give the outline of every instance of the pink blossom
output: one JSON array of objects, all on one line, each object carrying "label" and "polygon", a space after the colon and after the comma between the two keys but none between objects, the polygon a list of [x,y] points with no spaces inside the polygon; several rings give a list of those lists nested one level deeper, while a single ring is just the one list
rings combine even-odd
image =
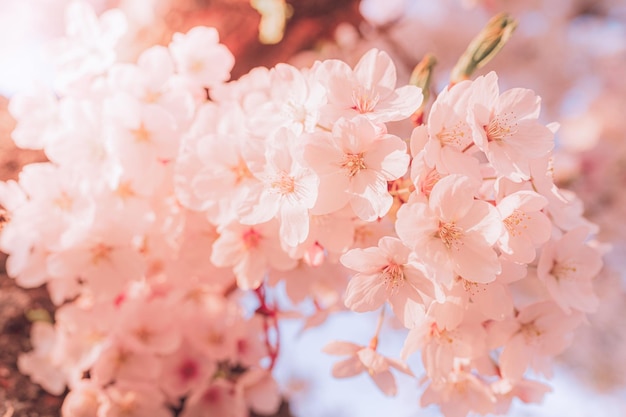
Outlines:
[{"label": "pink blossom", "polygon": [[251,369],[245,373],[238,379],[236,388],[242,392],[242,395],[249,409],[256,413],[264,415],[271,415],[277,413],[282,400],[279,388],[277,383],[270,372],[264,369]]},{"label": "pink blossom", "polygon": [[251,224],[265,223],[275,217],[279,218],[281,240],[288,246],[294,246],[305,241],[309,232],[309,210],[314,206],[317,199],[319,179],[313,171],[300,165],[294,157],[298,143],[293,133],[286,129],[282,129],[270,138],[271,142],[266,145],[263,153],[250,151],[246,152],[247,159],[252,173],[260,182],[256,190],[251,194],[259,194],[258,201],[245,201],[239,212],[242,223]]},{"label": "pink blossom", "polygon": [[436,385],[447,379],[450,372],[454,371],[456,363],[460,360],[466,361],[477,358],[483,355],[485,348],[485,332],[479,323],[464,323],[452,329],[439,328],[432,318],[427,318],[410,330],[402,350],[401,356],[404,360],[415,351],[422,350],[422,361],[428,376]]},{"label": "pink blossom", "polygon": [[549,128],[539,123],[537,119],[540,111],[540,99],[530,90],[518,88],[508,90],[501,94],[499,92],[496,73],[492,72],[485,76],[477,78],[472,85],[472,103],[470,120],[474,131],[474,142],[486,155],[498,174],[517,182],[530,178],[530,160],[545,157],[554,147],[553,133]]},{"label": "pink blossom", "polygon": [[435,299],[435,286],[432,281],[427,278],[419,264],[410,258],[411,251],[398,239],[390,237],[382,237],[378,243],[378,247],[363,249],[353,249],[342,256],[341,261],[343,265],[354,270],[359,271],[351,279],[346,291],[345,305],[356,312],[372,311],[380,307],[384,301],[388,301],[396,315],[406,326],[410,323],[420,319],[414,315],[424,314],[424,302],[422,294]]},{"label": "pink blossom", "polygon": [[365,117],[357,117],[352,120],[342,119],[335,124],[331,133],[321,132],[308,135],[303,150],[303,157],[306,164],[320,176],[320,184],[317,202],[313,209],[313,214],[325,214],[338,210],[349,203],[357,216],[366,221],[371,221],[386,215],[394,200],[387,190],[387,182],[399,178],[405,174],[409,161],[409,156],[406,151],[406,144],[398,137],[382,132]]},{"label": "pink blossom", "polygon": [[197,387],[187,399],[184,409],[181,414],[181,417],[197,417],[212,416],[235,417],[245,417],[249,415],[242,393],[236,389],[235,385],[231,382],[222,378],[217,378],[209,383],[201,386]]},{"label": "pink blossom", "polygon": [[385,122],[406,119],[420,106],[423,98],[421,91],[418,87],[408,85],[396,89],[396,69],[390,57],[384,52],[372,48],[362,57],[353,70],[344,62],[337,60],[326,60],[313,69],[321,83],[327,86],[327,94],[328,104],[322,108],[322,124],[329,126],[341,117],[351,118],[358,115],[362,115],[375,122]]},{"label": "pink blossom", "polygon": [[394,377],[390,370],[392,368],[411,376],[412,374],[407,365],[400,361],[383,356],[370,347],[366,347],[348,342],[335,341],[330,343],[324,347],[323,351],[328,354],[335,355],[349,355],[349,358],[336,363],[333,367],[332,373],[335,378],[343,378],[355,376],[366,371],[378,387],[385,395],[392,396],[396,395],[397,389]]},{"label": "pink blossom", "polygon": [[[250,96],[244,104],[246,113],[249,115],[248,124],[254,128],[253,132],[256,136],[260,137],[270,134],[280,127],[286,127],[297,135],[307,132],[312,132],[316,129],[320,116],[320,109],[326,102],[326,89],[307,69],[299,70],[291,65],[283,64],[278,64],[269,71],[269,84],[267,91],[268,96],[266,100],[260,101],[255,107]],[[250,89],[247,94],[252,95]]]},{"label": "pink blossom", "polygon": [[430,384],[422,396],[420,402],[422,406],[433,404],[439,404],[442,414],[446,417],[465,417],[471,411],[484,415],[494,412],[494,407],[496,402],[496,398],[490,389],[489,385],[472,373],[464,371],[459,371],[450,374],[445,383],[440,385]]},{"label": "pink blossom", "polygon": [[9,103],[8,110],[12,117],[16,119],[17,124],[11,134],[11,138],[18,147],[26,149],[43,149],[54,142],[62,127],[59,118],[59,102],[52,91],[47,90],[43,88],[38,88],[36,92],[24,92],[15,94],[11,99]]},{"label": "pink blossom", "polygon": [[57,70],[55,83],[59,91],[72,91],[84,93],[85,87],[96,77],[103,74],[117,59],[116,47],[127,30],[127,20],[125,15],[120,9],[111,9],[98,16],[92,6],[88,2],[82,1],[74,1],[67,7],[65,18],[66,22],[65,37],[58,40],[52,45],[50,53],[56,64]]},{"label": "pink blossom", "polygon": [[469,281],[483,283],[494,281],[501,268],[496,252],[491,248],[500,236],[501,230],[501,222],[495,208],[487,202],[473,199],[478,190],[466,176],[449,175],[438,181],[432,189],[428,202],[414,202],[403,205],[398,212],[398,219],[396,223],[396,231],[403,242],[415,251],[420,260],[433,271],[438,282],[450,287],[456,274]]},{"label": "pink blossom", "polygon": [[583,318],[582,314],[577,312],[567,315],[554,303],[546,301],[532,304],[522,309],[516,317],[499,322],[492,322],[488,328],[490,345],[495,346],[505,345],[500,356],[500,369],[503,377],[515,382],[521,379],[529,366],[534,370],[548,376],[551,372],[550,361],[555,355],[559,354],[570,344],[572,336],[572,330],[578,326]]},{"label": "pink blossom", "polygon": [[92,378],[102,385],[104,385],[115,380],[136,381],[155,381],[161,371],[161,361],[157,356],[151,353],[141,352],[137,352],[120,340],[111,340],[106,348],[102,350],[100,355],[90,371]]},{"label": "pink blossom", "polygon": [[219,43],[219,36],[217,30],[213,28],[199,26],[195,27],[185,34],[175,33],[169,47],[175,63],[177,71],[187,79],[193,88],[212,87],[227,80],[230,76],[230,72],[234,64],[234,58],[230,51],[223,45]]},{"label": "pink blossom", "polygon": [[133,349],[139,352],[143,352],[159,354],[169,354],[177,350],[181,342],[181,333],[177,322],[179,317],[171,312],[172,306],[162,300],[145,300],[141,299],[135,300],[130,300],[121,306],[121,312],[126,318],[118,327],[116,333]]},{"label": "pink blossom", "polygon": [[522,379],[513,383],[507,379],[502,379],[495,382],[491,385],[493,391],[497,399],[496,412],[504,414],[508,411],[514,398],[517,398],[525,403],[541,403],[546,393],[553,391],[549,386],[541,382],[527,379]]},{"label": "pink blossom", "polygon": [[588,236],[588,229],[582,226],[568,232],[559,239],[548,242],[543,248],[537,266],[537,275],[544,283],[551,297],[568,314],[572,309],[590,313],[595,312],[599,305],[600,301],[593,291],[593,280],[601,269],[603,264],[601,256],[597,249],[585,244],[585,240]]},{"label": "pink blossom", "polygon": [[500,200],[496,207],[504,224],[503,233],[498,241],[498,245],[507,259],[521,263],[530,263],[536,258],[536,248],[544,243],[550,238],[552,227],[550,220],[541,210],[548,202],[543,196],[531,191],[520,191],[509,195]]},{"label": "pink blossom", "polygon": [[36,383],[40,385],[47,391],[55,395],[60,395],[64,392],[68,379],[61,359],[56,351],[56,346],[59,336],[55,328],[52,324],[42,321],[38,321],[33,324],[31,331],[31,337],[34,350],[20,355],[18,359],[17,366],[20,372],[29,376]]},{"label": "pink blossom", "polygon": [[92,417],[97,415],[98,409],[105,400],[103,391],[99,385],[88,379],[84,379],[72,386],[72,390],[68,393],[64,399],[61,410],[62,417]]},{"label": "pink blossom", "polygon": [[215,361],[209,360],[197,350],[193,348],[187,343],[183,343],[175,352],[163,357],[161,374],[159,378],[161,388],[170,398],[178,398],[187,394],[196,386],[203,383],[211,377],[216,371]]},{"label": "pink blossom", "polygon": [[232,223],[220,230],[220,235],[213,245],[213,251],[211,255],[211,261],[218,266],[232,266],[236,277],[238,286],[242,289],[253,289],[258,287],[262,282],[270,267],[280,270],[288,270],[296,266],[297,260],[293,259],[282,249],[278,233],[278,223],[275,220],[252,226],[243,225],[238,223]]}]

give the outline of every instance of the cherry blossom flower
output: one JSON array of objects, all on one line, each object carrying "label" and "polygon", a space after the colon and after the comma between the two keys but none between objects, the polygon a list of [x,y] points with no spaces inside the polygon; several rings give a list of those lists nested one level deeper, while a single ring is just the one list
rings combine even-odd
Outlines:
[{"label": "cherry blossom flower", "polygon": [[391,59],[385,52],[375,49],[371,49],[362,57],[353,70],[344,62],[337,60],[329,60],[321,63],[313,69],[321,83],[327,86],[327,96],[328,104],[322,108],[322,124],[328,126],[341,117],[351,118],[357,115],[362,115],[375,122],[385,122],[406,119],[420,106],[423,98],[421,91],[418,87],[408,85],[396,89],[396,69]]},{"label": "cherry blossom flower", "polygon": [[120,9],[111,9],[98,16],[92,6],[87,1],[74,1],[69,4],[66,10],[66,37],[62,38],[52,45],[50,52],[57,66],[56,86],[59,91],[85,91],[94,77],[101,75],[112,66],[117,57],[116,47],[127,30],[128,24],[125,14]]},{"label": "cherry blossom flower", "polygon": [[488,203],[474,198],[478,190],[472,184],[468,177],[456,175],[449,175],[438,181],[432,189],[428,202],[416,202],[403,205],[398,212],[396,231],[401,240],[416,252],[421,261],[431,268],[438,282],[450,287],[456,274],[469,281],[483,283],[492,282],[501,269],[496,252],[491,248],[500,236],[501,230],[501,222],[495,208]]},{"label": "cherry blossom flower", "polygon": [[450,374],[445,384],[439,385],[430,384],[422,396],[420,402],[422,406],[433,404],[439,404],[441,411],[445,417],[464,417],[472,411],[483,415],[493,412],[496,401],[496,397],[490,389],[489,385],[473,374],[469,372],[459,371]]},{"label": "cherry blossom flower", "polygon": [[551,374],[550,359],[561,352],[570,344],[572,336],[572,330],[579,325],[583,317],[581,313],[573,312],[568,316],[554,302],[545,301],[531,304],[520,311],[517,317],[498,322],[492,322],[488,328],[490,344],[497,346],[505,345],[499,360],[502,377],[514,382],[520,380],[529,366],[536,371],[548,376]]},{"label": "cherry blossom flower", "polygon": [[191,84],[192,88],[212,87],[227,80],[230,76],[230,72],[234,64],[234,58],[230,51],[223,45],[219,43],[219,36],[216,29],[207,27],[195,27],[185,34],[175,33],[169,47],[178,72],[184,76]]},{"label": "cherry blossom flower", "polygon": [[232,266],[237,279],[238,286],[243,289],[253,289],[258,287],[262,282],[270,267],[280,270],[288,270],[296,266],[297,260],[293,259],[282,249],[278,233],[278,223],[273,220],[268,222],[252,226],[233,223],[220,230],[220,237],[214,242],[211,260],[216,266]]},{"label": "cherry blossom flower", "polygon": [[392,396],[396,395],[397,389],[394,377],[390,370],[392,368],[408,375],[412,375],[410,369],[403,363],[397,360],[383,356],[370,347],[363,346],[348,342],[335,341],[330,343],[324,347],[323,351],[328,354],[335,355],[349,355],[350,357],[334,364],[332,372],[336,378],[343,378],[355,376],[366,371],[379,388],[385,395]]},{"label": "cherry blossom flower", "polygon": [[559,239],[548,242],[543,248],[537,266],[537,274],[540,280],[545,283],[547,289],[552,298],[565,312],[570,313],[572,309],[590,313],[596,311],[600,301],[593,291],[593,279],[599,272],[603,264],[601,256],[598,251],[586,244],[585,240],[588,236],[588,229],[582,226],[568,232]]},{"label": "cherry blossom flower", "polygon": [[287,246],[296,246],[307,238],[309,231],[309,211],[315,204],[317,198],[319,179],[313,171],[300,165],[294,157],[297,147],[296,137],[286,129],[280,129],[273,138],[271,145],[267,145],[262,155],[251,155],[251,151],[245,152],[251,172],[260,182],[257,188],[263,187],[259,190],[250,192],[259,195],[258,201],[252,201],[248,200],[242,204],[239,214],[242,222],[248,224],[256,224],[268,221],[275,217],[279,218],[281,239]]},{"label": "cherry blossom flower", "polygon": [[356,215],[369,222],[385,215],[391,206],[393,199],[387,190],[387,182],[399,178],[405,174],[409,161],[409,156],[406,151],[406,145],[400,138],[383,132],[364,117],[358,117],[352,120],[342,119],[335,124],[331,133],[321,132],[308,135],[303,150],[303,158],[307,165],[319,175],[320,183],[317,202],[312,210],[314,214],[325,214],[338,210],[349,203]]},{"label": "cherry blossom flower", "polygon": [[536,248],[544,243],[550,238],[552,225],[548,217],[540,211],[547,203],[546,198],[532,191],[519,191],[503,198],[496,207],[504,224],[503,233],[498,241],[498,245],[506,258],[521,263],[529,263],[533,261],[536,255]]},{"label": "cherry blossom flower", "polygon": [[[378,247],[363,249],[352,249],[341,257],[342,264],[358,272],[351,279],[346,291],[345,305],[356,312],[372,311],[380,307],[384,301],[388,301],[396,315],[405,325],[419,319],[415,314],[421,311],[424,315],[424,302],[422,294],[435,299],[435,285],[424,274],[420,265],[410,258],[411,251],[398,239],[390,237],[384,237],[379,240]],[[443,293],[439,296],[443,300]]]},{"label": "cherry blossom flower", "polygon": [[432,318],[427,318],[410,330],[402,350],[401,356],[404,360],[415,351],[422,350],[422,361],[427,374],[434,384],[439,384],[449,378],[449,373],[454,371],[456,363],[460,360],[469,360],[480,357],[483,353],[485,348],[485,338],[486,334],[479,323],[464,323],[452,329],[439,328]]},{"label": "cherry blossom flower", "polygon": [[221,378],[218,378],[208,384],[197,387],[188,398],[183,411],[180,417],[200,417],[210,415],[229,417],[244,417],[249,414],[242,393],[237,390],[233,383]]},{"label": "cherry blossom flower", "polygon": [[518,88],[508,90],[502,94],[499,93],[496,74],[492,72],[485,76],[477,78],[472,85],[472,97],[471,114],[474,119],[472,125],[475,143],[486,155],[498,174],[517,182],[530,178],[530,171],[529,162],[533,159],[541,158],[547,155],[554,147],[553,134],[549,128],[541,124],[537,120],[540,108],[540,99],[530,90]]},{"label": "cherry blossom flower", "polygon": [[97,415],[98,410],[104,401],[104,394],[100,387],[93,381],[88,379],[84,379],[75,384],[65,398],[62,405],[61,412],[62,417],[91,417]]},{"label": "cherry blossom flower", "polygon": [[53,325],[42,321],[38,321],[33,324],[31,331],[31,337],[34,350],[19,356],[17,364],[18,368],[22,373],[30,376],[32,380],[40,385],[49,392],[55,395],[61,395],[65,389],[68,379],[68,375],[66,375],[61,359],[56,351],[56,340],[58,336]]},{"label": "cherry blossom flower", "polygon": [[206,360],[204,356],[197,350],[191,347],[189,343],[183,343],[176,352],[171,353],[163,358],[163,364],[160,379],[160,386],[167,395],[173,398],[178,398],[187,394],[196,386],[203,383],[213,375],[216,370],[216,366],[214,362]]}]

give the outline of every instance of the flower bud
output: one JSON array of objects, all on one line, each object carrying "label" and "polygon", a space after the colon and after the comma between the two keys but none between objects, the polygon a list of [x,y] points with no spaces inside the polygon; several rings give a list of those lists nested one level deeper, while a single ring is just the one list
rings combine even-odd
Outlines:
[{"label": "flower bud", "polygon": [[517,22],[506,13],[502,13],[495,16],[489,21],[485,27],[472,41],[453,69],[451,75],[451,81],[453,84],[470,78],[474,71],[488,63],[500,50],[509,39],[517,26]]}]

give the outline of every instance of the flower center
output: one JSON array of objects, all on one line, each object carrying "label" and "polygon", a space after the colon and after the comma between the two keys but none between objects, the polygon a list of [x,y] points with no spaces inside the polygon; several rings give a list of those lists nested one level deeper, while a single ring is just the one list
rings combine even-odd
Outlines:
[{"label": "flower center", "polygon": [[64,191],[63,190],[60,194],[53,202],[58,208],[64,211],[69,211],[72,209],[73,203],[73,199]]},{"label": "flower center", "polygon": [[505,226],[507,230],[511,236],[521,236],[523,229],[527,229],[527,225],[523,222],[531,218],[525,213],[519,210],[514,210],[514,212],[503,221]]},{"label": "flower center", "polygon": [[439,140],[442,145],[455,146],[453,147],[461,148],[465,146],[465,142],[469,139],[471,140],[471,134],[465,132],[469,131],[469,127],[466,122],[459,121],[454,127],[450,128],[443,127],[440,132],[436,134],[437,139]]},{"label": "flower center", "polygon": [[235,186],[239,185],[245,180],[253,177],[244,160],[240,158],[237,165],[230,166],[230,171],[234,174],[235,178]]},{"label": "flower center", "polygon": [[262,239],[263,238],[261,234],[257,232],[254,228],[251,228],[245,232],[242,237],[243,242],[246,249],[252,249],[257,247]]},{"label": "flower center", "polygon": [[347,171],[347,176],[351,177],[355,176],[359,171],[366,168],[365,162],[363,156],[363,152],[356,154],[348,153],[344,155],[344,159],[340,167]]},{"label": "flower center", "polygon": [[186,359],[180,366],[178,370],[180,376],[183,381],[188,381],[194,378],[198,375],[198,366],[196,362],[190,359]]},{"label": "flower center", "polygon": [[463,236],[463,231],[453,222],[448,223],[440,223],[438,234],[439,237],[448,249],[454,248],[458,249],[458,247],[464,243],[461,240]]},{"label": "flower center", "polygon": [[526,323],[521,324],[519,331],[524,337],[526,341],[526,343],[532,345],[537,343],[537,339],[542,335],[542,331],[536,326],[534,322]]},{"label": "flower center", "polygon": [[131,132],[134,137],[136,142],[143,143],[145,143],[150,142],[151,138],[151,134],[150,133],[142,122],[138,128],[136,129],[132,129]]},{"label": "flower center", "polygon": [[393,292],[397,292],[398,288],[404,284],[405,279],[402,266],[394,263],[391,263],[383,268],[381,276],[384,282],[387,289]]},{"label": "flower center", "polygon": [[576,278],[575,277],[577,270],[576,266],[571,262],[560,262],[554,261],[552,269],[550,271],[550,275],[554,276],[558,280],[563,280]]},{"label": "flower center", "polygon": [[271,183],[271,187],[278,192],[283,195],[290,194],[295,191],[295,179],[283,172],[276,180]]},{"label": "flower center", "polygon": [[380,95],[376,92],[371,89],[365,88],[361,86],[357,89],[353,90],[352,97],[353,106],[351,108],[357,111],[362,114],[372,112],[380,99]]},{"label": "flower center", "polygon": [[484,127],[487,135],[488,141],[501,141],[507,137],[517,133],[517,124],[513,113],[509,112],[501,115],[497,115],[490,120],[489,124]]},{"label": "flower center", "polygon": [[100,243],[95,246],[91,248],[91,260],[94,265],[96,265],[100,262],[104,260],[108,260],[111,252],[113,248],[110,246]]}]

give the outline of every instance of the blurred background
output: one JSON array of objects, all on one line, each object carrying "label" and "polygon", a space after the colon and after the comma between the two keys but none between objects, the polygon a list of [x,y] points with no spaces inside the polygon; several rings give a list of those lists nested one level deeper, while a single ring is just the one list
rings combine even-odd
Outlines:
[{"label": "blurred background", "polygon": [[[437,92],[448,83],[451,69],[468,44],[492,16],[505,10],[518,21],[518,27],[509,43],[478,75],[497,70],[502,90],[513,87],[531,88],[542,97],[542,121],[560,123],[554,173],[561,187],[575,191],[584,202],[586,216],[599,225],[598,240],[608,248],[604,268],[596,283],[596,290],[602,301],[599,311],[589,317],[589,325],[579,329],[570,349],[557,360],[552,390],[541,405],[515,405],[509,416],[626,416],[626,221],[626,1],[622,0],[268,0],[90,0],[98,12],[119,6],[130,18],[129,38],[120,54],[129,61],[149,45],[168,43],[172,33],[200,25],[217,27],[221,38],[236,57],[233,80],[258,65],[271,66],[282,61],[305,67],[319,59],[340,58],[353,65],[365,51],[375,46],[388,52],[397,63],[399,84],[407,83],[411,71],[428,51],[438,59],[432,90]],[[300,322],[283,324],[283,347],[276,375],[285,390],[289,404],[279,414],[307,417],[374,417],[379,416],[412,417],[440,415],[436,408],[418,409],[419,387],[413,379],[399,377],[399,397],[386,399],[365,376],[349,380],[334,380],[329,374],[334,359],[319,351],[329,340],[340,339],[366,344],[376,321],[374,316],[339,313],[324,325],[300,335]],[[7,101],[16,91],[50,83],[53,76],[46,44],[64,33],[63,9],[72,0],[0,0],[0,180],[15,178],[23,164],[46,159],[40,153],[15,149],[9,137],[14,124],[7,111]],[[53,311],[44,289],[22,290],[7,278],[0,253],[0,416],[58,416],[61,399],[47,394],[17,372],[15,361],[18,353],[29,350],[29,311]],[[381,352],[397,357],[404,335],[390,324],[381,339]],[[419,374],[419,361],[415,356],[409,365]],[[409,126],[400,125],[398,131],[408,137]]]}]

